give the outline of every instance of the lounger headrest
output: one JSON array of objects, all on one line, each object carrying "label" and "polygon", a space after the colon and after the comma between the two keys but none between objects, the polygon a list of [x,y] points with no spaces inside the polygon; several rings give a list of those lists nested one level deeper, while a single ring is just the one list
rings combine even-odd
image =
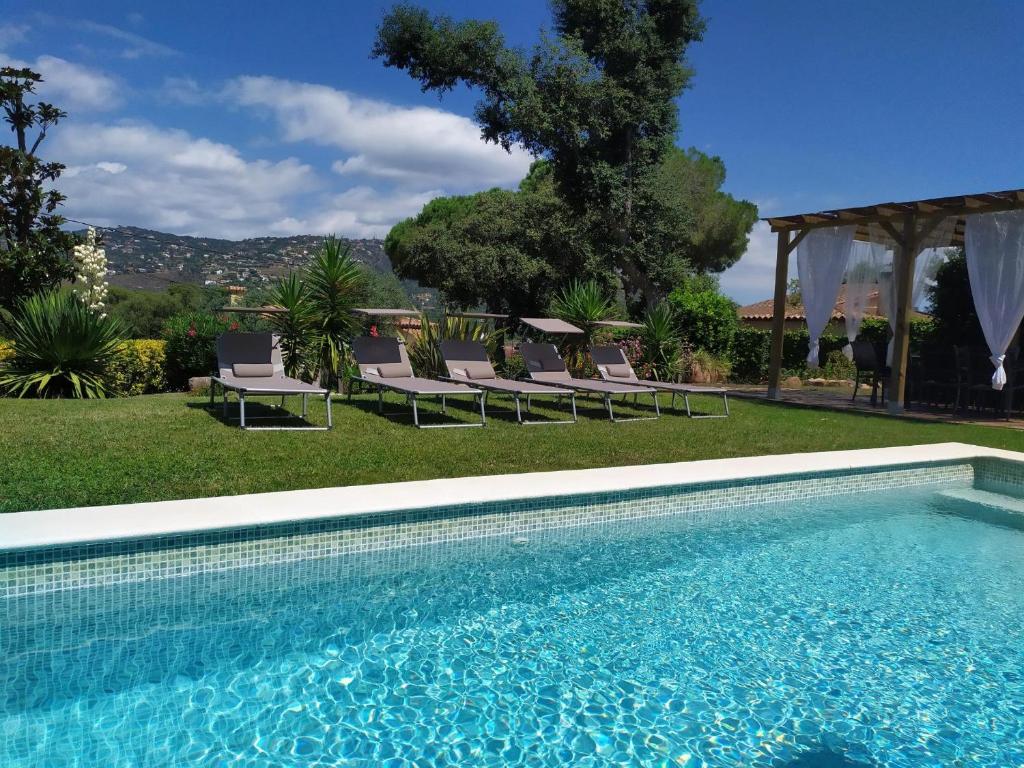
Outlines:
[{"label": "lounger headrest", "polygon": [[624,364],[611,364],[602,366],[610,377],[617,378],[631,378],[633,374],[631,367],[627,364],[623,363]]},{"label": "lounger headrest", "polygon": [[413,371],[410,365],[404,362],[398,362],[396,363],[386,363],[380,364],[376,367],[378,374],[381,378],[409,378],[413,376]]},{"label": "lounger headrest", "polygon": [[494,368],[489,362],[477,361],[467,361],[460,366],[465,370],[465,374],[467,378],[475,380],[484,380],[497,378]]},{"label": "lounger headrest", "polygon": [[274,375],[274,367],[272,363],[234,363],[232,367],[234,376],[239,378],[262,377],[269,377]]}]

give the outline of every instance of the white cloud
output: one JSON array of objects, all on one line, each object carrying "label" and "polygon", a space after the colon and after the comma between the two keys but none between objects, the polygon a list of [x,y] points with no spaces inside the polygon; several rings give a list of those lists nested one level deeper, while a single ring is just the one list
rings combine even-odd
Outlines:
[{"label": "white cloud", "polygon": [[383,238],[396,221],[416,214],[428,201],[444,193],[440,190],[417,192],[383,194],[367,186],[358,186],[332,197],[322,209],[307,217],[299,218],[289,217],[273,223],[268,230],[273,234],[285,235],[298,234],[322,234],[335,233],[361,238]]},{"label": "white cloud", "polygon": [[276,162],[244,159],[235,147],[188,135],[185,131],[160,129],[147,124],[127,123],[114,125],[71,125],[55,135],[53,153],[69,166],[59,185],[68,198],[64,208],[67,216],[102,225],[130,224],[179,233],[231,237],[243,237],[266,233],[271,222],[286,219],[295,200],[319,186],[311,167],[293,159]]},{"label": "white cloud", "polygon": [[[776,258],[777,236],[770,231],[770,225],[764,221],[757,221],[752,230],[747,250],[740,260],[721,275],[720,284],[722,292],[740,304],[745,305],[773,297]],[[790,275],[795,274],[795,255],[790,256]]]},{"label": "white cloud", "polygon": [[510,153],[481,139],[479,129],[470,119],[432,107],[405,107],[366,98],[325,86],[264,77],[241,77],[231,82],[225,92],[227,99],[241,106],[269,110],[275,117],[288,142],[306,141],[343,150],[348,156],[332,165],[335,172],[343,176],[385,179],[408,188],[445,188],[451,191],[514,185],[527,173],[532,157],[518,147]]},{"label": "white cloud", "polygon": [[27,39],[27,34],[30,28],[26,25],[6,23],[8,24],[0,24],[0,49],[23,42]]},{"label": "white cloud", "polygon": [[178,55],[178,51],[168,46],[146,38],[138,34],[109,25],[86,20],[67,21],[74,26],[110,38],[125,45],[119,52],[120,57],[127,59],[136,59],[148,56],[153,57],[162,57]]},{"label": "white cloud", "polygon": [[44,81],[36,87],[36,93],[40,98],[68,111],[96,111],[113,109],[121,104],[121,85],[112,77],[100,71],[53,56],[43,55],[30,62],[0,56],[8,66],[29,68],[41,75]]},{"label": "white cloud", "polygon": [[160,90],[160,95],[170,102],[193,106],[205,103],[211,100],[211,95],[203,89],[194,78],[184,77],[165,77]]}]

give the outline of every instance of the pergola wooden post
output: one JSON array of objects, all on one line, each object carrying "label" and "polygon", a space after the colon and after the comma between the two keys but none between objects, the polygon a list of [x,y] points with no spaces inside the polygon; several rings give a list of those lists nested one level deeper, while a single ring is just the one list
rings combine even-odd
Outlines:
[{"label": "pergola wooden post", "polygon": [[951,238],[951,245],[963,245],[966,215],[1024,209],[1024,189],[1013,190],[825,211],[815,213],[768,218],[772,231],[778,234],[776,273],[768,383],[768,398],[779,400],[788,274],[789,255],[809,232],[816,228],[856,225],[855,240],[867,241],[871,238],[870,226],[875,225],[885,232],[895,245],[893,283],[895,310],[892,369],[888,394],[888,411],[895,414],[903,411],[909,354],[909,334],[915,263],[921,245],[942,222],[951,217],[957,218]]}]

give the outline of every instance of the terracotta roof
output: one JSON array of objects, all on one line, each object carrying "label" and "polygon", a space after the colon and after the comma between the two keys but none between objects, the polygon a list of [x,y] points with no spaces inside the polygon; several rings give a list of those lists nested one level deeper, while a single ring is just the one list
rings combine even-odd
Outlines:
[{"label": "terracotta roof", "polygon": [[[774,302],[771,298],[738,308],[737,313],[742,320],[771,320],[774,315]],[[886,313],[879,306],[879,292],[877,288],[869,293],[865,310],[865,316],[885,317]],[[838,321],[845,320],[846,286],[842,285],[830,319]],[[805,309],[802,304],[793,305],[787,304],[785,314],[786,320],[806,320]],[[928,317],[927,315],[914,311],[911,317],[918,318]]]}]

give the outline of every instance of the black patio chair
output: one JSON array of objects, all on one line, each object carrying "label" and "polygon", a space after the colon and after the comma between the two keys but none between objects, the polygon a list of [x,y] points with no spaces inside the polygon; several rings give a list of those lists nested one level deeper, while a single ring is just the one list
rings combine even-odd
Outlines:
[{"label": "black patio chair", "polygon": [[853,354],[853,360],[856,370],[853,395],[850,401],[855,401],[861,381],[870,382],[872,388],[870,405],[875,406],[878,402],[878,391],[881,386],[883,406],[885,402],[887,383],[891,372],[890,367],[885,364],[886,346],[884,342],[876,342],[865,340],[856,340],[851,343]]}]

